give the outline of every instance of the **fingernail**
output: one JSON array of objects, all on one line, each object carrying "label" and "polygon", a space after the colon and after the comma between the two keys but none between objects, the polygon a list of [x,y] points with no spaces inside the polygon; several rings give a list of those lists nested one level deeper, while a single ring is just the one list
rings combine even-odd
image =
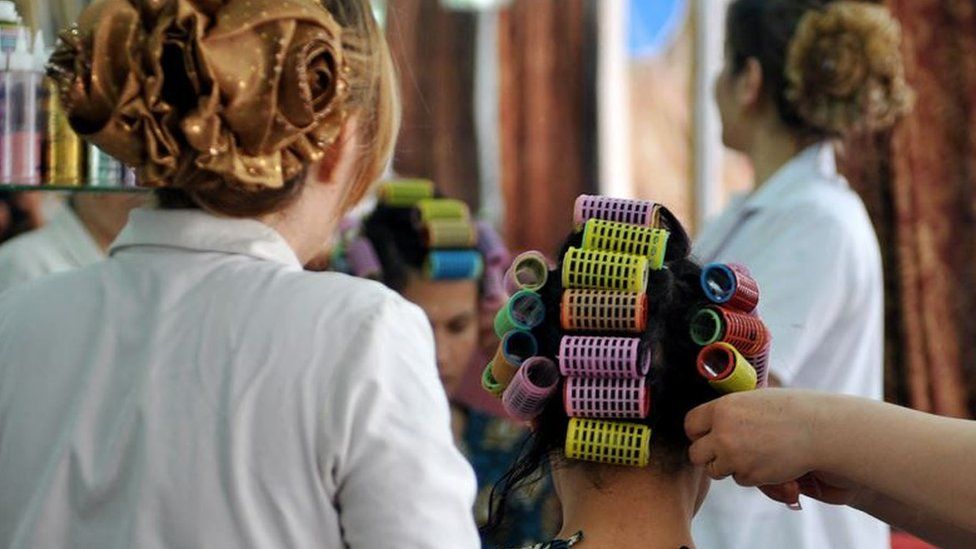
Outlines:
[{"label": "fingernail", "polygon": [[793,511],[802,511],[802,506],[799,500],[795,501],[797,502],[786,504],[788,508],[789,509]]}]

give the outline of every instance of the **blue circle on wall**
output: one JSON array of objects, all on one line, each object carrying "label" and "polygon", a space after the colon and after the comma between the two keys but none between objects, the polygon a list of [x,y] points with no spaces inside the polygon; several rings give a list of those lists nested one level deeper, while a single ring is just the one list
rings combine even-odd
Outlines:
[{"label": "blue circle on wall", "polygon": [[628,47],[631,57],[646,57],[660,55],[676,40],[681,31],[688,12],[688,0],[630,0],[629,33]]}]

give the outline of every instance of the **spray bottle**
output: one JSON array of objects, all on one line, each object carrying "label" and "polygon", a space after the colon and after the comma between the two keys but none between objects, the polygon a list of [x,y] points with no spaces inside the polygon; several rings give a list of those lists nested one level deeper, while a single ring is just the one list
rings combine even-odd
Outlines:
[{"label": "spray bottle", "polygon": [[30,51],[27,29],[19,29],[16,49],[8,57],[8,70],[5,74],[7,87],[5,110],[3,157],[2,163],[5,181],[17,185],[36,185],[40,183],[40,164],[41,140],[37,128],[37,92],[39,76],[35,69],[34,58]]}]

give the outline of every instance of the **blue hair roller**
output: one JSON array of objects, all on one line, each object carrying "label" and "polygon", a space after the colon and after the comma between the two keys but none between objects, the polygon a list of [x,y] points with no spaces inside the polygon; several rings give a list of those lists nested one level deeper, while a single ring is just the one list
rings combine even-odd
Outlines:
[{"label": "blue hair roller", "polygon": [[424,263],[424,273],[427,278],[433,280],[451,280],[474,279],[480,278],[484,270],[484,261],[480,253],[474,250],[437,250],[429,253]]}]

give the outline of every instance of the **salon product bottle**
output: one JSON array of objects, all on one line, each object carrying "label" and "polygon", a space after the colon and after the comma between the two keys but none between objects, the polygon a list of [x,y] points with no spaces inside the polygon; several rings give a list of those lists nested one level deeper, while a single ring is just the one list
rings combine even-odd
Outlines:
[{"label": "salon product bottle", "polygon": [[[42,178],[44,184],[59,186],[78,186],[84,184],[85,174],[84,169],[86,152],[83,140],[72,129],[60,101],[57,83],[49,77],[43,77],[39,96],[43,101],[44,106],[39,108],[40,128],[43,135]],[[53,50],[46,50],[44,56],[36,57],[40,67],[50,56]],[[38,50],[35,46],[35,56]]]},{"label": "salon product bottle", "polygon": [[15,3],[9,0],[0,0],[0,50],[7,55],[15,50],[18,37],[19,30],[24,27],[22,20],[17,11]]},{"label": "salon product bottle", "polygon": [[35,69],[34,58],[30,51],[27,29],[19,29],[16,49],[8,57],[8,69],[5,74],[6,88],[3,158],[4,181],[18,185],[36,185],[40,183],[40,162],[41,142],[37,127],[37,93],[39,76]]},{"label": "salon product bottle", "polygon": [[123,167],[120,162],[97,147],[89,144],[87,157],[88,173],[88,185],[94,187],[118,187],[122,185]]}]

